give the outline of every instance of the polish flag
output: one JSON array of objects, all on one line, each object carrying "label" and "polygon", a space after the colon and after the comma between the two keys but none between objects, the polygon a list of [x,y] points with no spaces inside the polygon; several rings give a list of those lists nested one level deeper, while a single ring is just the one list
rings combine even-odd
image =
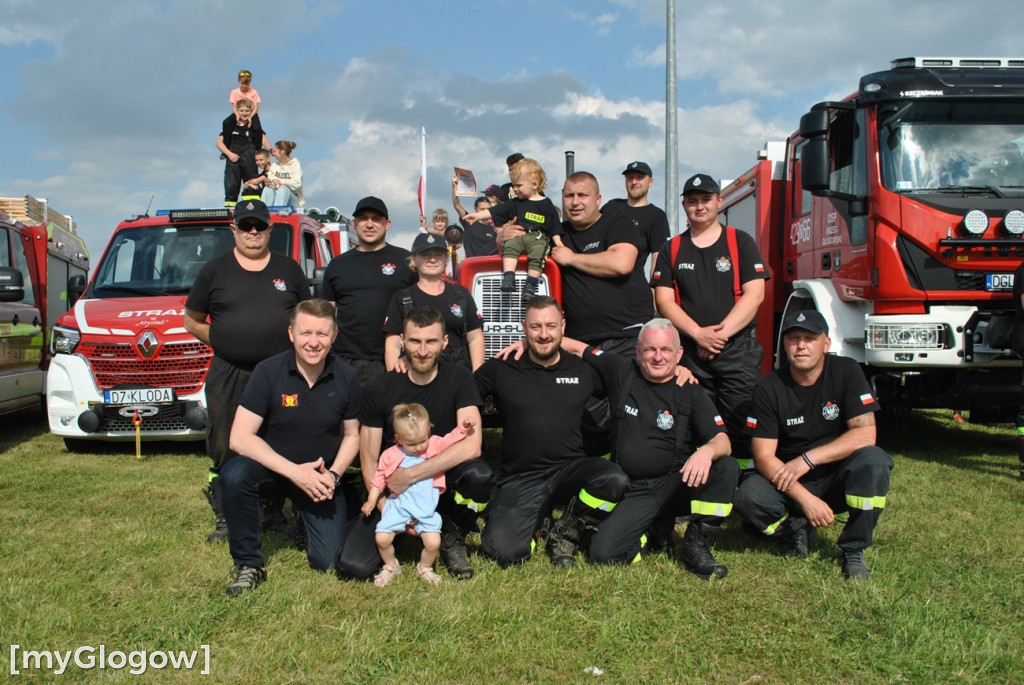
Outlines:
[{"label": "polish flag", "polygon": [[756,428],[757,424],[757,419],[754,417],[750,417],[748,416],[746,420],[746,427],[751,429]]},{"label": "polish flag", "polygon": [[874,400],[873,396],[869,393],[860,396],[860,398],[862,405],[866,405],[871,404]]},{"label": "polish flag", "polygon": [[423,127],[421,133],[421,174],[418,186],[418,202],[421,216],[425,217],[426,185],[426,140],[425,127]]}]

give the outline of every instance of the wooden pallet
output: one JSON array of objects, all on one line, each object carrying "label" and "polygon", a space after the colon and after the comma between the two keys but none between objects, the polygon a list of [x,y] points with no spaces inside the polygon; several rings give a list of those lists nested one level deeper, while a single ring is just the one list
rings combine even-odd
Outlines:
[{"label": "wooden pallet", "polygon": [[23,198],[0,198],[0,211],[14,219],[27,224],[47,224],[52,223],[61,228],[72,233],[77,233],[75,222],[69,222],[66,216],[52,207],[47,207],[46,203],[26,194]]}]

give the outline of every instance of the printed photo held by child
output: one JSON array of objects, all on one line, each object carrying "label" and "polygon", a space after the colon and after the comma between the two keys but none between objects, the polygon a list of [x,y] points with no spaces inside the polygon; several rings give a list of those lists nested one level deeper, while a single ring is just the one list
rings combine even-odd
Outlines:
[{"label": "printed photo held by child", "polygon": [[514,221],[525,230],[525,234],[505,241],[502,247],[502,268],[504,272],[501,287],[502,292],[513,292],[515,288],[515,270],[519,255],[527,254],[527,277],[522,292],[522,300],[524,304],[536,296],[540,277],[551,242],[561,246],[561,225],[559,215],[551,200],[542,194],[546,184],[546,175],[539,163],[529,158],[517,161],[511,168],[513,198],[490,208],[466,214],[463,219],[470,224],[491,218],[496,226]]},{"label": "printed photo held by child", "polygon": [[[417,576],[431,584],[438,584],[441,579],[433,569],[441,542],[441,516],[436,512],[439,496],[445,489],[444,474],[416,482],[399,495],[388,497],[383,504],[381,519],[376,528],[375,540],[384,565],[374,579],[374,585],[384,587],[402,570],[396,558],[393,544],[396,534],[410,528],[416,531],[424,545],[416,571]],[[405,468],[415,466],[435,456],[473,432],[473,423],[467,420],[444,437],[430,435],[432,425],[427,411],[422,404],[397,404],[392,411],[392,422],[395,432],[395,444],[381,454],[367,500],[361,510],[366,517],[371,515],[386,487],[386,480],[400,467]]]}]

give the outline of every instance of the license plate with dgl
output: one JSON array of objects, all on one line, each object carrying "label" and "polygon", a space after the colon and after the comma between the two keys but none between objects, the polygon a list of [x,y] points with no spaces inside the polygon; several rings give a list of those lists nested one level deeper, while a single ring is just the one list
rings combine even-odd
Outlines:
[{"label": "license plate with dgl", "polygon": [[1013,290],[1014,284],[1014,273],[1004,274],[991,273],[986,275],[986,291],[1006,291]]},{"label": "license plate with dgl", "polygon": [[113,406],[122,405],[145,405],[170,403],[174,401],[173,388],[144,388],[117,390],[104,390],[104,404]]}]

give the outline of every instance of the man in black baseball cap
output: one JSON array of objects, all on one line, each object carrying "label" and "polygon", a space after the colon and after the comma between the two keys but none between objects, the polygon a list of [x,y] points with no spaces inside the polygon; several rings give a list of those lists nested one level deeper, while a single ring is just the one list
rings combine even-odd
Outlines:
[{"label": "man in black baseball cap", "polygon": [[722,203],[719,185],[710,175],[699,173],[687,179],[683,187],[682,202],[689,228],[666,244],[659,253],[651,281],[658,310],[676,326],[682,336],[685,353],[682,361],[711,395],[725,422],[733,450],[741,468],[748,471],[753,468],[749,439],[745,434],[744,423],[752,391],[760,376],[763,351],[753,335],[757,312],[764,298],[765,284],[769,274],[757,245],[749,234],[721,224],[718,218]]},{"label": "man in black baseball cap", "polygon": [[357,240],[356,247],[341,254],[329,263],[324,278],[323,297],[335,303],[337,318],[342,322],[333,346],[334,352],[354,365],[362,385],[385,371],[384,360],[385,337],[381,325],[393,295],[416,281],[418,276],[409,266],[409,250],[387,243],[387,234],[391,225],[387,205],[378,197],[368,196],[359,200],[355,208],[352,221]]},{"label": "man in black baseball cap", "polygon": [[264,227],[270,226],[270,218],[269,211],[265,203],[259,200],[247,200],[236,205],[233,215],[233,221],[236,226],[241,228],[245,224],[259,223]]},{"label": "man in black baseball cap", "polygon": [[699,173],[690,177],[685,183],[681,195],[684,196],[692,192],[700,192],[710,194],[720,194],[720,188],[716,181],[709,175]]},{"label": "man in black baseball cap", "polygon": [[[670,230],[665,212],[650,202],[648,195],[653,184],[652,169],[645,161],[633,161],[627,165],[623,173],[627,197],[610,200],[602,209],[603,213],[618,212],[625,215],[641,233],[641,239],[644,247],[639,258],[646,262],[650,255],[655,255],[669,238]],[[644,273],[652,274],[654,265],[652,259],[651,268]]]},{"label": "man in black baseball cap", "polygon": [[790,314],[785,320],[781,332],[784,337],[791,329],[800,329],[805,330],[815,335],[823,333],[828,336],[828,325],[822,314],[815,310],[803,310]]},{"label": "man in black baseball cap", "polygon": [[782,342],[788,362],[760,380],[755,389],[746,425],[752,438],[752,452],[757,472],[742,481],[735,498],[735,508],[744,521],[767,537],[780,542],[783,556],[806,559],[814,529],[832,524],[837,513],[849,512],[847,521],[836,542],[844,575],[849,580],[867,580],[872,573],[864,558],[864,550],[872,544],[874,530],[885,507],[894,460],[877,446],[874,413],[880,408],[859,364],[851,358],[829,354],[828,323],[818,311],[804,310],[789,314],[783,323]]}]

